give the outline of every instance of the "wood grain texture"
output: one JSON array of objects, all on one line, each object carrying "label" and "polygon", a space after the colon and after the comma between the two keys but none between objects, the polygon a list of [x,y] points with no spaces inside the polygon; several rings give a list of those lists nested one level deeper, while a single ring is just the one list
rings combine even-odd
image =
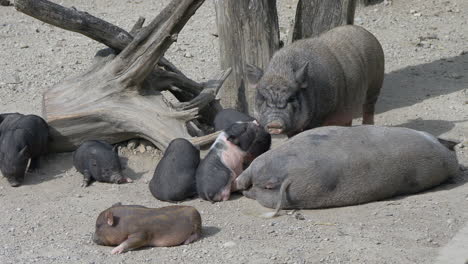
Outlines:
[{"label": "wood grain texture", "polygon": [[244,81],[246,76],[244,67],[246,63],[254,64],[262,68],[266,67],[272,55],[279,48],[279,30],[276,6],[276,1],[266,0],[215,0],[216,17],[220,47],[220,60],[222,69],[232,68],[232,74],[226,81],[223,88],[223,92],[221,96],[221,104],[225,107],[235,108],[252,115],[255,91],[246,85]]},{"label": "wood grain texture", "polygon": [[[114,143],[137,137],[144,138],[152,142],[159,149],[164,150],[173,139],[180,137],[188,139],[197,145],[203,145],[211,142],[216,138],[216,134],[205,135],[194,137],[188,133],[187,124],[199,116],[199,111],[214,100],[221,86],[230,73],[229,69],[217,76],[215,80],[199,84],[187,78],[173,65],[161,57],[176,38],[178,33],[204,1],[200,0],[174,0],[147,26],[143,28],[144,18],[138,19],[130,34],[110,24],[93,17],[86,13],[62,7],[44,0],[20,0],[16,2],[18,10],[52,24],[81,33],[85,32],[105,36],[99,40],[122,52],[109,49],[99,51],[96,55],[95,62],[88,71],[76,77],[64,81],[46,90],[43,97],[43,115],[48,122],[52,139],[50,149],[55,152],[72,151],[85,140],[98,139]],[[165,90],[178,84],[192,97],[186,102],[181,102]],[[194,123],[190,123],[190,130],[195,131],[198,136],[201,132]],[[155,68],[158,61],[163,65]]]},{"label": "wood grain texture", "polygon": [[356,0],[329,0],[325,1],[317,0],[299,0],[296,11],[295,22],[292,31],[292,38],[289,42],[300,39],[318,36],[321,33],[338,26],[348,24],[353,24],[356,4]]}]

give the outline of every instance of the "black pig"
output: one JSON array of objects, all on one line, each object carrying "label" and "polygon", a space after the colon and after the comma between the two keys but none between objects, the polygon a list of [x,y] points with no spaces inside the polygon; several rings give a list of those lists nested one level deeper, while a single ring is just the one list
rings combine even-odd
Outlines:
[{"label": "black pig", "polygon": [[196,191],[195,174],[200,161],[200,151],[191,144],[188,140],[182,138],[178,138],[171,141],[171,142],[165,151],[164,155],[157,165],[152,179],[149,184],[149,188],[153,196],[159,200],[168,201],[180,201],[195,196],[197,192]]},{"label": "black pig", "polygon": [[93,179],[100,182],[121,183],[132,182],[132,180],[123,176],[121,172],[122,170],[118,154],[110,144],[106,142],[97,140],[88,140],[80,145],[73,155],[73,161],[75,168],[84,175],[82,187],[87,187]]},{"label": "black pig", "polygon": [[18,113],[0,114],[0,170],[7,179],[12,187],[16,187],[22,184],[28,164],[28,161],[31,160],[28,170],[31,171],[39,167],[40,157],[46,153],[47,149],[49,134],[48,125],[41,117],[34,115],[23,115]]},{"label": "black pig", "polygon": [[352,25],[337,27],[314,38],[299,40],[277,51],[270,61],[265,73],[255,66],[247,65],[249,84],[254,86],[256,90],[255,107],[256,117],[260,124],[271,134],[284,134],[292,136],[304,130],[316,127],[329,125],[350,126],[354,117],[363,111],[363,124],[374,124],[374,109],[384,79],[384,56],[380,43],[372,34],[361,27]]}]

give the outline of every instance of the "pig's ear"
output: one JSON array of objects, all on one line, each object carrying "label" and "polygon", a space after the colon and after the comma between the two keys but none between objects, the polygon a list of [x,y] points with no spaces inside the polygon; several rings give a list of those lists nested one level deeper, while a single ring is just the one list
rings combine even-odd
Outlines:
[{"label": "pig's ear", "polygon": [[252,85],[256,85],[259,81],[263,75],[263,70],[258,67],[255,66],[250,64],[246,64],[245,66],[245,70],[247,77],[248,83]]},{"label": "pig's ear", "polygon": [[105,214],[105,218],[107,222],[107,223],[109,226],[113,226],[114,224],[114,219],[113,215],[111,211],[107,211]]},{"label": "pig's ear", "polygon": [[304,89],[307,88],[307,76],[308,66],[308,62],[305,62],[295,73],[295,79],[297,84],[300,89]]}]

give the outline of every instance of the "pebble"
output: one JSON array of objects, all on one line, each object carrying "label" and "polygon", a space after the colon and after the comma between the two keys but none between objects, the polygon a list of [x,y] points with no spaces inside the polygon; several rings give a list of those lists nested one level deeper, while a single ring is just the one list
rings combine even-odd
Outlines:
[{"label": "pebble", "polygon": [[236,246],[236,243],[233,241],[229,241],[225,243],[224,242],[223,247],[228,248],[230,248]]},{"label": "pebble", "polygon": [[145,153],[146,149],[144,145],[140,144],[137,149],[140,153]]},{"label": "pebble", "polygon": [[131,150],[135,149],[138,144],[139,146],[139,140],[137,139],[133,139],[129,141],[127,145],[127,148]]},{"label": "pebble", "polygon": [[184,57],[188,58],[192,58],[193,56],[191,53],[187,52],[184,54]]}]

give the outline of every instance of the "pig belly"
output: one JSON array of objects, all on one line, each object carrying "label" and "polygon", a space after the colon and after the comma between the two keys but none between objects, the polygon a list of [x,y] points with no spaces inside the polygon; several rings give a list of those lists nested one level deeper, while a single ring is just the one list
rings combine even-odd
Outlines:
[{"label": "pig belly", "polygon": [[224,150],[222,156],[222,160],[225,165],[235,173],[234,179],[243,172],[243,165],[245,154],[244,152],[240,150],[237,146],[235,146],[232,144],[228,143],[228,147],[227,150]]},{"label": "pig belly", "polygon": [[352,124],[353,115],[352,111],[338,111],[327,116],[325,120],[322,125],[323,126],[351,126]]},{"label": "pig belly", "polygon": [[[196,234],[191,230],[178,229],[178,230],[170,234],[165,235],[156,237],[153,239],[151,244],[152,246],[161,247],[168,247],[175,246],[183,244],[187,241],[192,240],[189,242],[192,242],[198,238],[200,234]],[[194,236],[198,236],[195,239]]]}]

